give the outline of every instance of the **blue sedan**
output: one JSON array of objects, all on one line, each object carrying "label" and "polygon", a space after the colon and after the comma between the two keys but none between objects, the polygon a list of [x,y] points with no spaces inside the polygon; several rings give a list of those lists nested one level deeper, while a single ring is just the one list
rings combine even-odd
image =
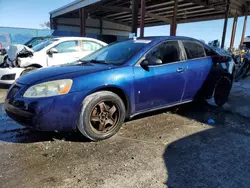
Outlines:
[{"label": "blue sedan", "polygon": [[78,61],[67,65],[49,68],[44,68],[28,74],[20,78],[10,88],[5,101],[5,109],[8,115],[22,125],[45,131],[79,131],[88,138],[95,141],[106,139],[116,134],[125,120],[140,114],[181,104],[190,102],[196,100],[213,100],[216,105],[221,106],[227,102],[232,85],[234,65],[232,59],[228,56],[221,56],[208,46],[195,39],[184,37],[149,37],[128,40],[115,43],[101,49]]}]

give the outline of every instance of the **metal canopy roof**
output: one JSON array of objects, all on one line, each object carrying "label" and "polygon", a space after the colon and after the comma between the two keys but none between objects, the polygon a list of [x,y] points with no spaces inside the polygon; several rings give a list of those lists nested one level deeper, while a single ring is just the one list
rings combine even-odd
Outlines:
[{"label": "metal canopy roof", "polygon": [[[114,22],[119,23],[130,26],[132,25],[132,0],[78,0],[69,4],[50,13],[52,18],[58,17],[75,18],[79,18],[79,8],[85,7],[88,12],[88,16],[92,18],[107,20]],[[220,19],[225,18],[226,0],[178,0],[177,23],[184,23]],[[174,0],[146,0],[145,26],[152,26],[170,24],[173,14]],[[231,0],[229,8],[229,17],[233,17],[235,15],[242,16],[246,14],[250,15],[250,0]]]}]

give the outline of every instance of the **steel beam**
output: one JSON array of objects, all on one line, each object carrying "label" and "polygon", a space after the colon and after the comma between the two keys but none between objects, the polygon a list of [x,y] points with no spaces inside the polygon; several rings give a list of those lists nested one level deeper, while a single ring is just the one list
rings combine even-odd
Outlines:
[{"label": "steel beam", "polygon": [[135,33],[136,37],[137,35],[138,19],[139,7],[139,0],[132,0],[132,24],[131,33]]},{"label": "steel beam", "polygon": [[103,20],[101,19],[99,19],[100,23],[100,40],[102,40],[103,34]]},{"label": "steel beam", "polygon": [[86,20],[87,14],[85,9],[84,8],[80,8],[82,9],[79,9],[79,16],[80,20],[79,18],[80,22],[80,35],[81,37],[85,37],[86,35]]},{"label": "steel beam", "polygon": [[236,14],[234,17],[232,31],[230,45],[230,50],[232,50],[234,45],[235,35],[236,30],[237,26],[237,23],[238,17]]},{"label": "steel beam", "polygon": [[240,46],[241,49],[242,47],[244,42],[245,34],[246,27],[247,23],[248,13],[247,15],[248,11],[247,9],[245,13],[245,14],[243,27],[241,39]]},{"label": "steel beam", "polygon": [[144,37],[144,29],[145,15],[145,0],[141,0],[141,5],[140,20],[140,37]]},{"label": "steel beam", "polygon": [[173,15],[172,22],[170,28],[170,35],[172,36],[176,36],[177,24],[177,14],[178,4],[178,0],[175,0],[174,4]]},{"label": "steel beam", "polygon": [[223,30],[222,37],[221,48],[224,48],[226,35],[227,27],[228,19],[229,11],[229,7],[230,3],[229,0],[227,2],[225,13],[224,25]]}]

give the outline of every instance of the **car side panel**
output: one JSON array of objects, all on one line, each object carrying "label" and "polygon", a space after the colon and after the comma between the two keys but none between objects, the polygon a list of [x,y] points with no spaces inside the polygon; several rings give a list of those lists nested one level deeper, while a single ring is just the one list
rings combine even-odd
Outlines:
[{"label": "car side panel", "polygon": [[185,71],[179,74],[176,70],[180,68],[184,70],[186,69],[186,62],[179,62],[177,63],[167,64],[159,66],[155,66],[149,67],[148,71],[144,70],[142,67],[138,66],[134,67],[135,80],[134,81],[135,95],[136,111],[141,112],[165,106],[171,105],[182,102],[181,101],[185,86],[186,75]]},{"label": "car side panel", "polygon": [[206,58],[202,58],[190,60],[185,61],[187,62],[188,69],[187,70],[187,80],[185,90],[182,101],[192,100],[195,98],[199,91],[202,87],[206,79],[212,68],[213,63],[211,57],[204,57]]}]

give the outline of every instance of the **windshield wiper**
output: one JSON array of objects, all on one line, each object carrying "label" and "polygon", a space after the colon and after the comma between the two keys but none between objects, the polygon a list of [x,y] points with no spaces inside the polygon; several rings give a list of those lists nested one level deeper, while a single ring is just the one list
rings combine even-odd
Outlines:
[{"label": "windshield wiper", "polygon": [[112,64],[104,60],[97,60],[93,59],[88,62],[92,63],[103,64]]}]

